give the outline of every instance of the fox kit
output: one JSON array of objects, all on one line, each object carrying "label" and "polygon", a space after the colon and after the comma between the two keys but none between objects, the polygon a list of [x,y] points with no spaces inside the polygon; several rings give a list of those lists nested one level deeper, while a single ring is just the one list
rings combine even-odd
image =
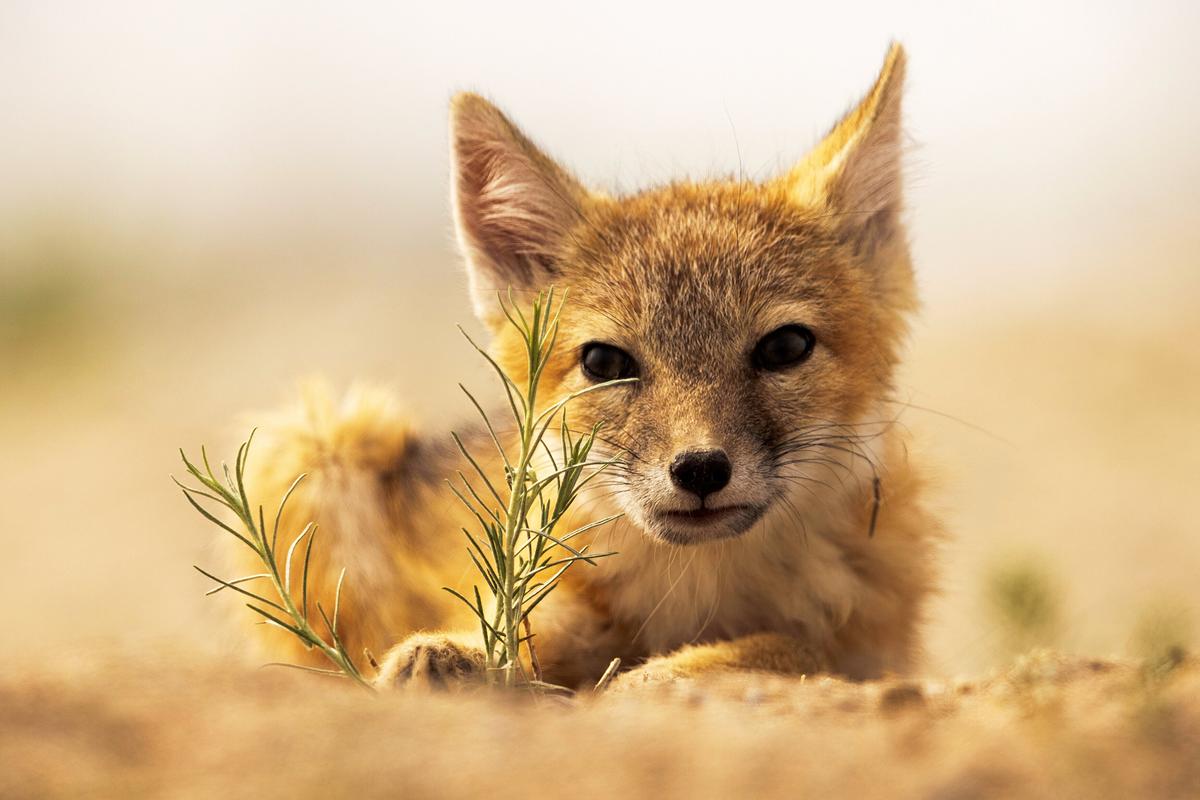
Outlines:
[{"label": "fox kit", "polygon": [[[633,669],[626,682],[738,669],[798,673],[833,671],[860,679],[909,668],[916,654],[921,613],[933,586],[937,524],[921,507],[921,483],[897,428],[891,381],[916,296],[901,213],[901,104],[906,55],[894,44],[870,93],[792,170],[768,181],[679,182],[620,198],[590,190],[539,149],[493,105],[475,94],[458,94],[451,105],[454,213],[476,311],[493,332],[492,354],[515,377],[523,371],[524,355],[495,298],[510,287],[522,298],[552,285],[569,290],[554,358],[544,374],[541,395],[550,399],[610,378],[637,377],[637,381],[586,394],[571,406],[575,425],[606,422],[597,455],[622,459],[602,485],[579,499],[576,523],[620,512],[621,519],[596,533],[595,547],[619,554],[567,572],[558,591],[532,615],[544,678],[571,686],[596,679],[614,656]],[[340,625],[350,653],[383,652],[379,685],[470,681],[483,667],[476,621],[440,587],[468,587],[473,573],[459,528],[472,524],[444,483],[461,465],[448,435],[415,430],[383,392],[358,390],[338,402],[316,390],[264,427],[248,478],[255,498],[272,508],[298,473],[309,474],[289,503],[283,524],[297,530],[312,519],[321,525],[312,578],[318,596],[329,593],[343,565],[348,571]],[[301,661],[306,654],[282,634],[275,645]]]}]

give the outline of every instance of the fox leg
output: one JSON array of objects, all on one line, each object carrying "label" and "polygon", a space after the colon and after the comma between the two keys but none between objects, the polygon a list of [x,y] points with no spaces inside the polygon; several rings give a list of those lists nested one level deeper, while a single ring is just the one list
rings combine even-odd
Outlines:
[{"label": "fox leg", "polygon": [[617,684],[625,689],[642,683],[659,682],[723,672],[752,671],[797,675],[828,671],[831,666],[827,657],[798,638],[776,633],[759,633],[735,639],[685,647],[666,655],[655,657],[620,677]]},{"label": "fox leg", "polygon": [[[561,686],[572,688],[593,686],[614,658],[619,656],[627,663],[643,654],[628,649],[629,632],[616,627],[575,591],[568,580],[532,617],[531,635],[521,649],[521,661],[525,674]],[[458,684],[471,685],[482,681],[485,662],[480,631],[461,632],[427,631],[412,634],[388,651],[381,663],[375,688],[392,689],[421,685],[433,688],[451,688]]]},{"label": "fox leg", "polygon": [[[653,658],[618,678],[618,685],[625,688],[645,683],[656,683],[723,672],[764,672],[798,675],[829,671],[829,661],[798,639],[781,634],[761,633],[733,640],[685,647],[670,654]],[[413,686],[439,689],[475,685],[482,682],[485,655],[468,634],[418,633],[410,636],[391,650],[384,658],[375,685],[378,689],[392,689]]]},{"label": "fox leg", "polygon": [[[565,586],[539,609],[532,626],[533,635],[521,649],[521,662],[526,674],[561,686],[576,687],[593,685],[615,655],[628,658],[628,653],[621,650],[620,639],[605,620]],[[458,685],[472,685],[482,682],[486,660],[479,631],[461,632],[427,631],[412,634],[388,651],[382,660],[375,686],[384,690],[420,686],[432,688],[454,688]]]}]

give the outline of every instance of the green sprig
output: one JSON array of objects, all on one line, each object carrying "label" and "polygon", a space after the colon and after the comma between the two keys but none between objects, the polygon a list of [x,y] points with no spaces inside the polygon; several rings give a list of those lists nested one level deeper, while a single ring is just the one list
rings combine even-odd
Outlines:
[{"label": "green sprig", "polygon": [[[196,570],[217,585],[206,594],[211,595],[228,589],[249,598],[245,606],[263,618],[263,622],[287,631],[301,640],[306,647],[318,649],[338,669],[326,670],[290,664],[277,664],[326,675],[349,678],[370,691],[374,689],[349,657],[337,628],[344,569],[338,578],[332,615],[328,614],[319,600],[314,604],[326,633],[318,633],[309,618],[309,571],[318,526],[311,521],[294,537],[280,560],[278,549],[281,520],[286,504],[305,476],[298,476],[281,498],[268,538],[263,506],[258,506],[256,514],[248,501],[244,481],[245,467],[254,432],[239,448],[233,471],[225,464],[220,464],[224,482],[213,472],[205,450],[201,449],[201,466],[192,462],[181,449],[180,455],[188,472],[204,489],[189,486],[172,477],[192,506],[206,519],[233,536],[256,555],[266,571],[228,580],[223,579],[197,566]],[[205,503],[217,505],[233,513],[244,528],[241,532],[220,519]],[[293,587],[293,563],[302,542],[304,546],[300,568],[299,595]],[[269,594],[248,589],[243,585],[265,579],[271,586]]]},{"label": "green sprig", "polygon": [[[490,596],[486,604],[479,586],[474,586],[471,598],[446,586],[445,590],[467,606],[480,623],[489,684],[511,687],[521,685],[543,692],[557,689],[542,681],[532,643],[530,613],[553,592],[565,571],[579,561],[591,564],[613,552],[590,552],[588,546],[577,548],[568,542],[618,518],[618,514],[583,525],[559,536],[554,531],[586,484],[619,460],[591,460],[590,455],[602,423],[576,436],[566,421],[567,404],[585,394],[634,380],[624,379],[597,384],[568,394],[539,410],[538,399],[541,378],[554,352],[565,297],[556,304],[554,289],[536,295],[527,317],[509,295],[507,304],[501,297],[501,309],[524,343],[527,380],[519,387],[489,353],[463,331],[463,335],[491,366],[504,387],[516,430],[516,444],[505,448],[481,403],[461,384],[461,388],[480,415],[504,467],[506,492],[500,492],[457,434],[453,439],[487,491],[478,491],[463,471],[458,473],[459,484],[450,487],[479,523],[477,532],[462,528],[468,540],[468,553]],[[544,453],[552,468],[540,477],[533,466],[537,452]],[[558,460],[546,436],[558,417]],[[522,643],[528,648],[535,675],[528,674],[520,658]]]},{"label": "green sprig", "polygon": [[[538,391],[542,375],[553,354],[564,299],[555,304],[553,290],[536,296],[528,318],[513,302],[511,293],[501,309],[524,341],[527,366],[525,386],[518,386],[492,357],[463,331],[470,344],[483,356],[500,378],[517,430],[516,446],[506,449],[480,402],[464,387],[460,386],[482,419],[504,468],[504,483],[496,483],[456,433],[452,438],[485,491],[479,491],[462,470],[450,487],[478,522],[478,531],[461,528],[468,541],[468,555],[485,585],[488,601],[477,584],[468,596],[445,586],[445,590],[467,606],[480,622],[489,685],[522,686],[541,692],[564,691],[543,681],[532,644],[530,613],[553,592],[565,571],[579,561],[591,564],[613,552],[596,553],[570,544],[575,538],[617,519],[620,514],[594,520],[561,535],[555,529],[588,482],[620,459],[594,460],[589,458],[602,424],[578,435],[567,424],[566,409],[570,402],[585,394],[636,379],[626,379],[597,384],[569,394],[538,411]],[[268,534],[263,506],[250,507],[243,476],[254,433],[239,448],[233,471],[222,462],[223,482],[213,470],[203,447],[199,466],[179,451],[187,471],[203,489],[174,480],[197,512],[254,552],[265,571],[227,580],[196,566],[197,571],[216,584],[207,594],[230,590],[250,599],[246,606],[270,624],[297,636],[306,647],[318,649],[337,669],[321,669],[289,664],[277,664],[329,676],[349,678],[370,691],[374,689],[349,657],[337,628],[344,569],[338,577],[332,615],[317,600],[314,604],[324,634],[310,622],[309,575],[317,525],[311,521],[292,539],[279,559],[280,526],[286,504],[305,476],[297,477],[282,497]],[[230,511],[240,523],[242,531],[220,519],[212,506]],[[540,450],[552,467],[539,477],[532,462]],[[558,459],[546,435],[558,417]],[[535,674],[528,675],[519,656],[522,644],[528,649]],[[302,550],[298,595],[293,581],[295,557]],[[271,587],[265,594],[246,587],[264,579]],[[620,660],[615,659],[601,685],[610,678]]]}]

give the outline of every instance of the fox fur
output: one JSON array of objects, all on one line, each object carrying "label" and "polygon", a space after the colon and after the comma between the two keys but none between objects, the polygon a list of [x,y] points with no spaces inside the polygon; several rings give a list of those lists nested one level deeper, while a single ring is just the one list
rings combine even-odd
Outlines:
[{"label": "fox fur", "polygon": [[[923,481],[897,425],[892,381],[916,295],[903,221],[901,106],[906,54],[894,44],[872,89],[809,154],[787,173],[762,183],[733,180],[675,183],[619,198],[588,189],[538,148],[494,106],[475,94],[458,94],[451,105],[454,212],[475,308],[493,334],[491,353],[515,377],[524,369],[520,341],[499,315],[496,293],[512,287],[521,298],[552,285],[570,289],[555,356],[543,377],[542,396],[554,398],[587,385],[579,355],[590,341],[621,347],[638,363],[638,382],[587,394],[572,405],[572,421],[581,428],[605,419],[602,454],[624,457],[616,474],[578,501],[573,524],[620,512],[624,518],[598,531],[594,547],[619,554],[566,572],[559,590],[532,615],[544,678],[572,686],[595,680],[614,656],[634,669],[621,680],[652,680],[734,669],[803,673],[829,671],[859,678],[909,670],[917,657],[923,608],[935,585],[938,525],[922,504]],[[360,387],[340,398],[311,386],[296,405],[262,424],[248,479],[254,498],[272,508],[298,473],[308,473],[286,508],[283,529],[298,530],[311,519],[321,526],[311,585],[327,601],[342,567],[347,571],[339,629],[351,653],[384,653],[379,685],[452,684],[478,675],[483,660],[476,622],[442,587],[469,588],[473,576],[460,528],[474,524],[444,484],[463,465],[447,434],[426,432],[405,418],[387,393]],[[667,467],[678,452],[697,447],[719,447],[729,454],[733,476],[712,502],[735,510],[709,525],[665,522],[695,500],[671,484]],[[788,324],[803,324],[816,335],[811,357],[793,368],[769,374],[754,370],[748,355],[762,335]],[[266,630],[271,644],[296,660],[312,659],[286,634]]]}]

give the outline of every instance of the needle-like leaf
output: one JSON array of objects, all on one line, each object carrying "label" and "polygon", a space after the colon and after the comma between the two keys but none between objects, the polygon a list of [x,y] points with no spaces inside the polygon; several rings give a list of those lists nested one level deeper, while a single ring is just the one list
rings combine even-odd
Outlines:
[{"label": "needle-like leaf", "polygon": [[[254,601],[245,604],[267,624],[277,627],[298,638],[305,647],[318,649],[337,668],[333,670],[315,670],[309,667],[302,668],[326,674],[345,675],[370,691],[371,686],[349,656],[335,627],[345,570],[340,575],[335,592],[333,620],[328,619],[318,603],[318,609],[329,630],[329,638],[325,639],[315,631],[308,619],[309,576],[316,531],[316,524],[310,521],[292,541],[283,560],[282,571],[275,552],[285,507],[303,476],[297,478],[284,494],[269,533],[263,507],[258,505],[257,515],[251,509],[245,485],[246,468],[253,434],[238,449],[233,469],[222,463],[222,472],[228,485],[223,485],[214,474],[205,449],[201,449],[203,468],[192,461],[181,451],[181,458],[189,474],[205,488],[199,489],[177,482],[190,504],[206,519],[250,548],[263,565],[266,571],[227,581],[197,566],[199,572],[218,585],[207,594],[230,589]],[[296,598],[292,588],[292,566],[295,552],[306,537],[308,541],[304,551],[300,595]],[[232,513],[242,525],[244,533],[218,517],[200,501],[205,500]],[[266,580],[270,585],[270,593],[248,590],[241,585],[255,580]]]},{"label": "needle-like leaf", "polygon": [[[498,454],[505,482],[494,481],[460,436],[453,436],[455,444],[500,507],[494,511],[460,472],[462,486],[450,485],[453,492],[479,522],[479,534],[464,529],[468,555],[491,598],[489,614],[478,585],[474,587],[475,600],[447,587],[479,620],[485,647],[488,680],[548,692],[550,686],[529,678],[520,655],[521,646],[528,648],[531,662],[537,661],[532,649],[532,633],[521,634],[521,626],[529,626],[529,613],[551,594],[562,574],[577,561],[591,562],[610,553],[591,554],[566,542],[616,519],[612,516],[581,525],[563,537],[553,532],[584,484],[616,461],[588,458],[599,425],[593,427],[590,434],[574,438],[564,416],[568,404],[582,395],[628,381],[613,381],[572,392],[544,406],[538,400],[539,387],[555,354],[563,305],[552,290],[535,296],[528,314],[515,300],[511,290],[499,299],[502,312],[521,338],[526,359],[519,386],[490,354],[463,334],[499,376],[512,414],[513,434],[503,441],[482,405],[470,391],[462,389],[480,416]],[[557,422],[557,448],[546,435]]]}]

